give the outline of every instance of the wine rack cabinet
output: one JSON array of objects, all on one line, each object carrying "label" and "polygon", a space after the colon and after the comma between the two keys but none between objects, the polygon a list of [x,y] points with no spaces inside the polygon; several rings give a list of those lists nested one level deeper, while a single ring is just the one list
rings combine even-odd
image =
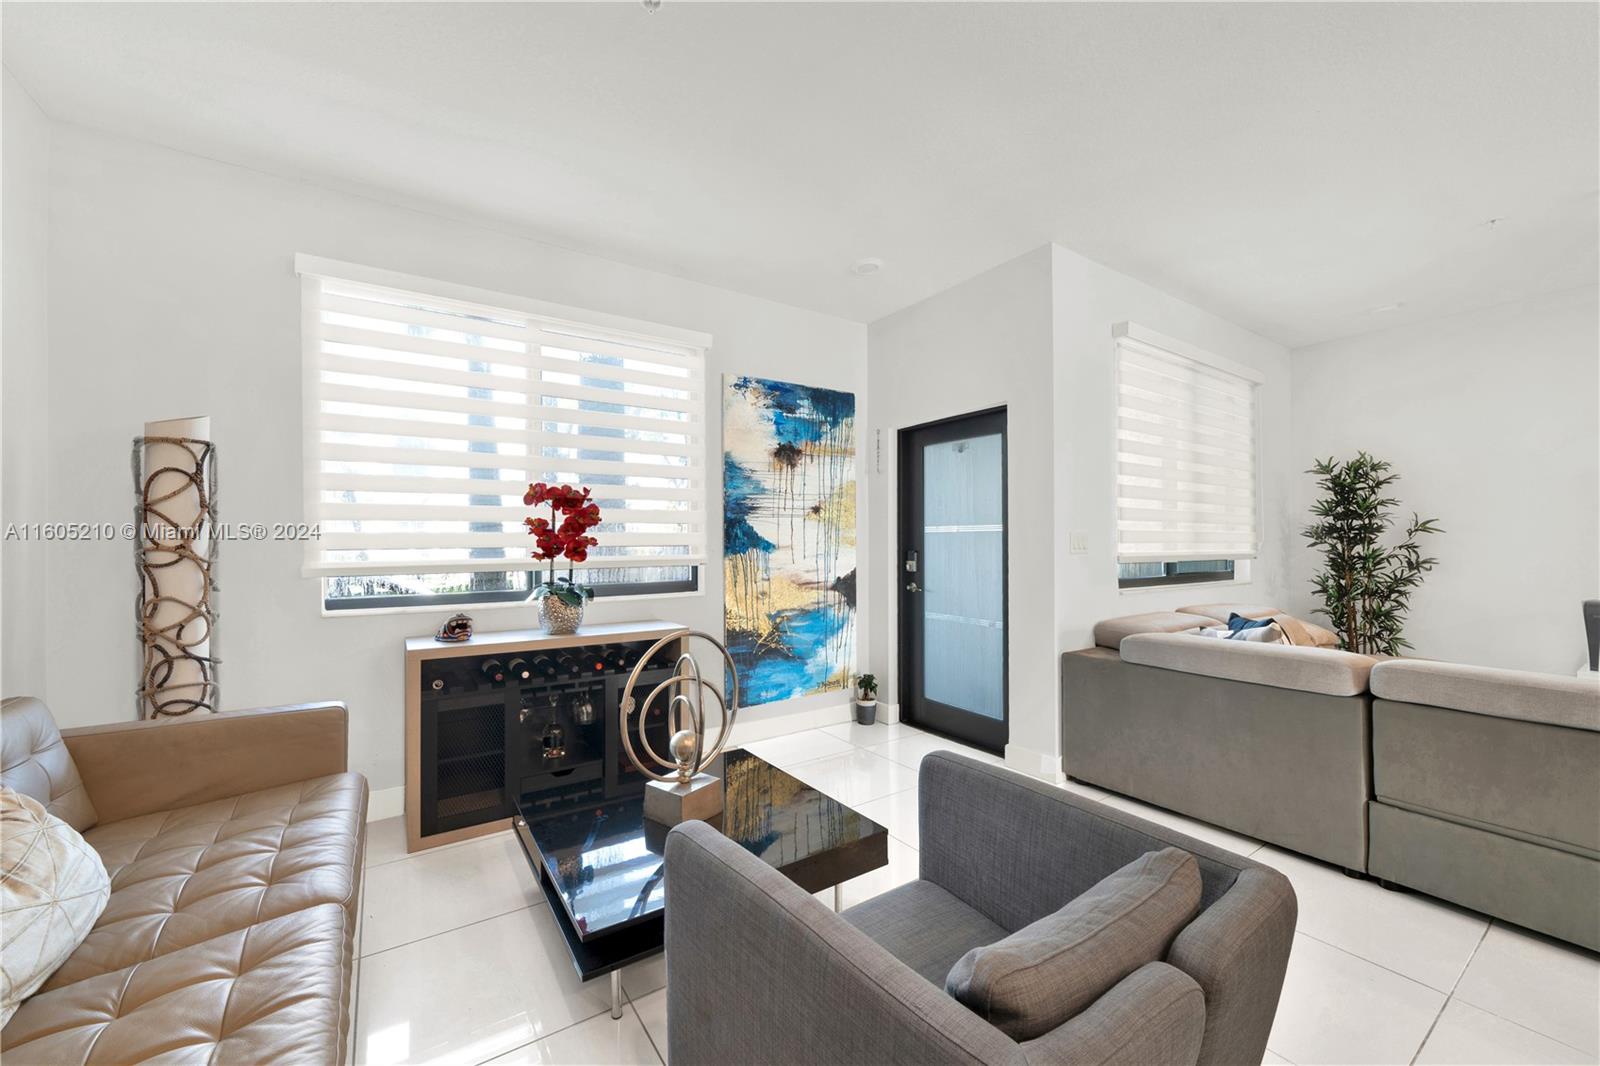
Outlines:
[{"label": "wine rack cabinet", "polygon": [[[450,644],[423,637],[406,640],[406,821],[408,852],[453,842],[504,829],[518,808],[554,814],[641,790],[645,782],[623,755],[618,722],[621,694],[630,673],[653,643],[685,627],[664,620],[588,626],[575,635],[555,637],[529,630],[476,633],[469,641]],[[664,647],[640,673],[646,691],[670,675],[679,650],[675,642]],[[665,751],[665,716],[648,724],[655,749]]]}]

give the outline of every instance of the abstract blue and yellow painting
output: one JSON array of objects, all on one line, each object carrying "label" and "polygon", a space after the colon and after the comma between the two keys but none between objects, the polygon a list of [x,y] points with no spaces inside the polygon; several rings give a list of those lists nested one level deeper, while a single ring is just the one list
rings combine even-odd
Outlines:
[{"label": "abstract blue and yellow painting", "polygon": [[814,693],[847,690],[854,665],[856,596],[856,510],[855,399],[852,393],[729,374],[723,380],[725,641],[740,675],[740,705],[757,705]]}]

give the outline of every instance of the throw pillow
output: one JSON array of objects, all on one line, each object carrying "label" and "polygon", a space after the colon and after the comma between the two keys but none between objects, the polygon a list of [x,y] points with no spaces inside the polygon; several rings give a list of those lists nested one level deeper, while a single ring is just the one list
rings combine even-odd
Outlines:
[{"label": "throw pillow", "polygon": [[1285,615],[1277,615],[1274,619],[1283,630],[1289,643],[1297,646],[1312,647],[1337,647],[1339,639],[1337,634],[1324,627]]},{"label": "throw pillow", "polygon": [[1198,914],[1202,883],[1195,857],[1174,847],[1146,854],[1113,873],[1057,911],[988,946],[972,949],[951,967],[945,991],[1018,1042],[1038,1038],[1074,1016],[1139,967],[1164,957],[1174,937]]},{"label": "throw pillow", "polygon": [[76,830],[28,796],[0,786],[0,928],[0,1027],[10,1020],[22,1001],[34,992],[81,943],[105,909],[109,898],[109,880],[100,857]]},{"label": "throw pillow", "polygon": [[1230,638],[1237,641],[1278,644],[1289,644],[1282,628],[1277,625],[1275,620],[1264,626],[1254,626],[1232,632]]},{"label": "throw pillow", "polygon": [[1253,625],[1238,629],[1231,629],[1226,626],[1215,626],[1197,630],[1197,635],[1229,640],[1264,643],[1290,643],[1283,629],[1278,626],[1274,620],[1269,619],[1260,625]]}]

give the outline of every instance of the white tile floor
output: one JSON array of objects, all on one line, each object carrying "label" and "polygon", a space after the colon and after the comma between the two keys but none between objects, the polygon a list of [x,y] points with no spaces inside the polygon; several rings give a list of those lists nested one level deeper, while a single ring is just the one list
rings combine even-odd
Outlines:
[{"label": "white tile floor", "polygon": [[[1296,887],[1300,917],[1286,983],[1265,1062],[1307,1065],[1324,1063],[1600,1063],[1600,958],[1418,895],[1394,892],[1235,834],[1073,783],[1069,788],[1247,855],[1282,871]],[[659,958],[626,969],[621,980],[629,1003],[620,1022],[609,1019],[607,982],[579,983],[518,846],[508,834],[406,856],[401,821],[393,819],[370,826],[357,1029],[359,1061],[376,1064],[408,1062],[657,1065],[665,1049],[665,968]],[[916,766],[927,751],[962,747],[901,725],[839,725],[752,743],[749,748],[885,825],[891,835],[888,867],[845,884],[847,907],[915,877],[917,872]]]}]

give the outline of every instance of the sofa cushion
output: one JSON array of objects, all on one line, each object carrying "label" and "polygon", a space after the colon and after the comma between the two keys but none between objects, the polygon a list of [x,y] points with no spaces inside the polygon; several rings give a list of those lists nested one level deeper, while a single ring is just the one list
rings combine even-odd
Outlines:
[{"label": "sofa cushion", "polygon": [[27,1000],[0,1034],[0,1047],[7,1062],[64,1064],[144,1062],[247,1063],[331,1063],[344,1061],[350,1014],[349,992],[353,957],[353,917],[341,906],[326,904],[259,923],[129,966],[38,994]]},{"label": "sofa cushion", "polygon": [[916,880],[892,889],[842,912],[842,917],[914,971],[942,988],[951,966],[973,947],[994,943],[1006,937],[1008,931],[930,880]]},{"label": "sofa cushion", "polygon": [[1223,679],[1336,696],[1354,696],[1366,693],[1375,658],[1336,650],[1224,640],[1199,639],[1187,634],[1137,634],[1124,639],[1120,651],[1124,662]]},{"label": "sofa cushion", "polygon": [[1254,604],[1220,603],[1214,603],[1181,607],[1177,610],[1182,613],[1201,616],[1217,622],[1226,623],[1231,615],[1237,614],[1248,619],[1270,618],[1282,613],[1282,609]]},{"label": "sofa cushion", "polygon": [[33,798],[80,833],[97,824],[97,814],[50,712],[43,702],[33,697],[9,697],[0,703],[0,784]]},{"label": "sofa cushion", "polygon": [[1151,612],[1107,619],[1096,624],[1093,633],[1096,646],[1117,649],[1124,638],[1137,633],[1167,633],[1193,630],[1211,624],[1212,620],[1204,616],[1174,612]]},{"label": "sofa cushion", "polygon": [[111,900],[92,931],[44,986],[48,990],[140,963],[263,921],[323,903],[339,904],[355,917],[367,792],[365,778],[348,772],[99,826],[85,836],[101,857],[111,878]]},{"label": "sofa cushion", "polygon": [[1142,965],[1162,959],[1176,936],[1199,912],[1202,879],[1194,856],[1172,847],[1144,855],[1111,874],[1059,910],[990,945],[971,949],[950,969],[945,987],[955,998],[1017,1041],[1036,1038],[1069,1020]]},{"label": "sofa cushion", "polygon": [[1392,701],[1435,706],[1477,714],[1600,731],[1600,677],[1573,677],[1424,660],[1394,660],[1381,663],[1372,671],[1371,683],[1374,696]]},{"label": "sofa cushion", "polygon": [[11,1017],[22,1000],[37,990],[79,944],[107,904],[109,880],[98,856],[74,828],[47,811],[38,801],[0,785],[0,1027]]}]

